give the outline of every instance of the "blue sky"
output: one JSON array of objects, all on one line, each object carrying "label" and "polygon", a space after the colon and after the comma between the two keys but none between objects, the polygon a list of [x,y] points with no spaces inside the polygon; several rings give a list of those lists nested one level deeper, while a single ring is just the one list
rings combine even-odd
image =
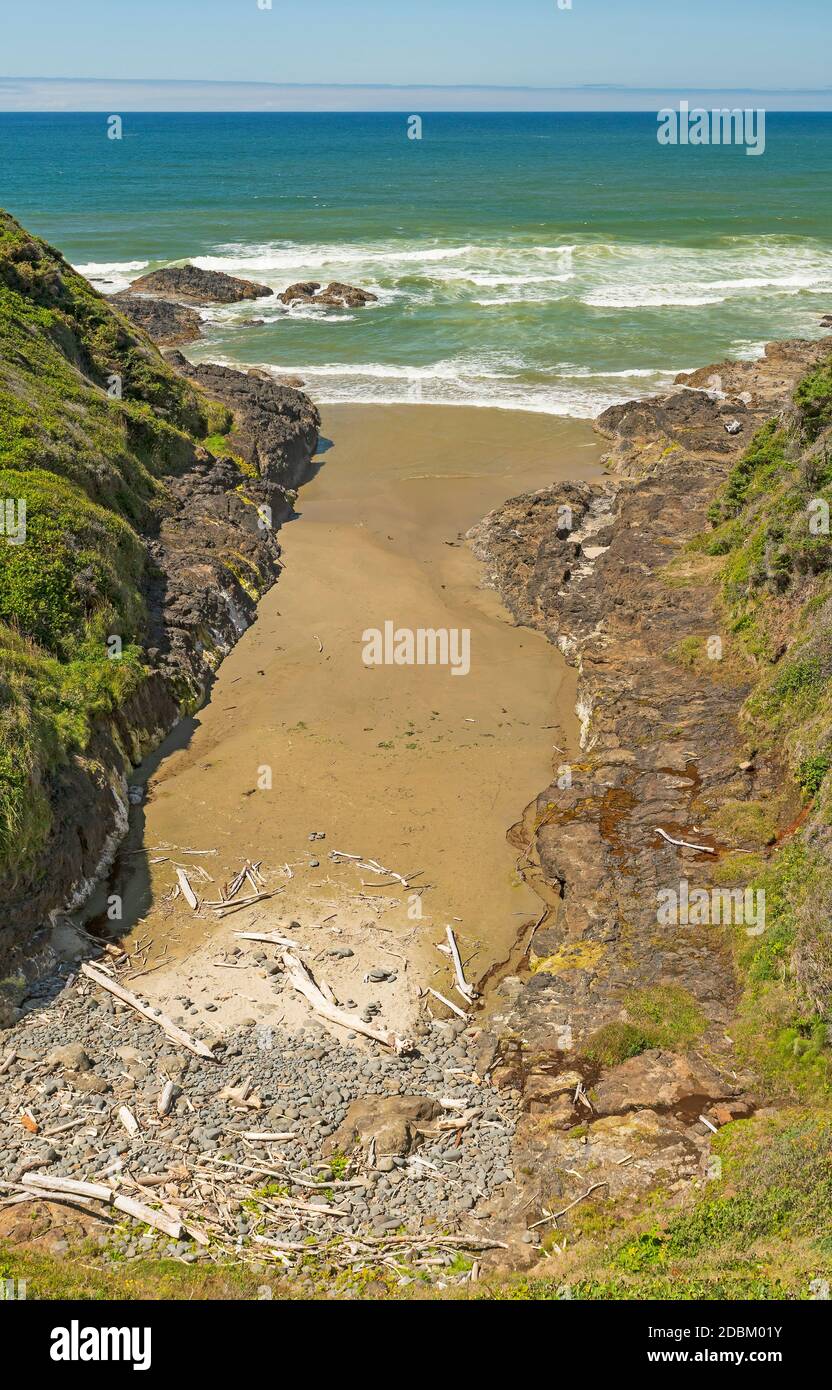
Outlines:
[{"label": "blue sky", "polygon": [[21,79],[133,79],[316,84],[470,85],[555,88],[583,86],[660,89],[684,93],[688,89],[832,90],[829,61],[832,32],[832,0],[572,0],[572,9],[560,9],[557,0],[272,0],[272,10],[261,10],[255,0],[0,0],[0,76]]}]

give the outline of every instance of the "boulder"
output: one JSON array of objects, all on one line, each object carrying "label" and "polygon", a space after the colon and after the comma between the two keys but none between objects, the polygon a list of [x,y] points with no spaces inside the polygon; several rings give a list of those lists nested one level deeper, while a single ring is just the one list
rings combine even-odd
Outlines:
[{"label": "boulder", "polygon": [[349,308],[362,307],[371,302],[377,302],[378,296],[370,292],[339,282],[331,282],[322,290],[319,282],[298,282],[290,286],[277,297],[286,305],[299,302],[321,307]]},{"label": "boulder", "polygon": [[287,305],[297,301],[311,300],[321,288],[320,282],[297,282],[291,285],[282,293],[277,296],[280,301]]},{"label": "boulder", "polygon": [[69,1043],[54,1049],[48,1059],[52,1065],[62,1067],[65,1071],[76,1072],[85,1072],[91,1070],[92,1064],[82,1045],[78,1043]]},{"label": "boulder", "polygon": [[194,309],[165,300],[152,298],[127,292],[123,292],[110,297],[110,301],[135,326],[145,331],[156,344],[162,346],[173,346],[194,341],[201,336],[201,317]]},{"label": "boulder", "polygon": [[[523,1107],[533,1113],[545,1113],[555,1106],[563,1096],[569,1103],[568,1109],[571,1115],[572,1109],[571,1097],[582,1080],[581,1074],[573,1071],[567,1071],[554,1076],[543,1074],[533,1074],[528,1077],[523,1092]],[[559,1110],[564,1110],[563,1106],[558,1106]]]},{"label": "boulder", "polygon": [[170,267],[149,273],[130,284],[130,293],[145,293],[167,299],[199,304],[216,303],[231,303],[261,298],[273,295],[273,290],[266,286],[221,272],[201,269],[189,263],[179,267]]},{"label": "boulder", "polygon": [[317,303],[333,307],[363,307],[367,304],[378,300],[378,296],[370,292],[338,282],[332,282],[315,297]]},{"label": "boulder", "polygon": [[644,1108],[657,1109],[673,1109],[692,1099],[702,1103],[730,1097],[735,1091],[707,1063],[656,1049],[651,1049],[618,1065],[605,1074],[592,1093],[593,1108],[598,1116],[622,1114],[627,1111]]},{"label": "boulder", "polygon": [[356,1144],[366,1150],[375,1139],[377,1157],[403,1157],[418,1143],[418,1130],[442,1113],[440,1105],[436,1101],[420,1096],[367,1096],[352,1102],[342,1123],[324,1145],[324,1154],[349,1153]]}]

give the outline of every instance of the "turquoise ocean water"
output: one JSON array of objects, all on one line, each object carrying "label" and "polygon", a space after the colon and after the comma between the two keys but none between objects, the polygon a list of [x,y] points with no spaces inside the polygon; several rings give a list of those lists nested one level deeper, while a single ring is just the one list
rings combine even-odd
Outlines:
[{"label": "turquoise ocean water", "polygon": [[272,299],[208,310],[204,342],[187,349],[191,356],[299,373],[317,401],[415,401],[504,406],[587,416],[614,401],[655,390],[681,370],[729,356],[754,357],[769,337],[820,334],[819,317],[832,311],[832,115],[769,114],[764,155],[750,158],[741,147],[661,147],[653,114],[536,114],[425,114],[421,141],[407,139],[407,117],[395,114],[126,114],[122,141],[108,140],[105,115],[0,115],[0,204],[52,243],[101,288],[112,293],[146,270],[187,259],[261,281],[278,290],[299,279],[345,280],[378,293],[379,304],[360,311],[282,310]]}]

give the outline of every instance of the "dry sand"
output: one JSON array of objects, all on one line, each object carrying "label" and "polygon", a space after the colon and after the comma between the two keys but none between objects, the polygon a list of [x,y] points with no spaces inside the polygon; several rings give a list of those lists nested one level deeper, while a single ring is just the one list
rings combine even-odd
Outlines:
[{"label": "dry sand", "polygon": [[[304,1002],[277,1010],[269,981],[257,968],[225,969],[216,963],[240,929],[285,930],[320,960],[315,967],[343,1001],[380,1001],[383,1021],[405,1028],[426,985],[450,992],[448,961],[435,949],[452,923],[473,981],[509,957],[522,928],[539,915],[539,900],[518,875],[506,833],[576,744],[574,675],[542,636],[514,626],[494,593],[482,587],[481,567],[460,540],[468,528],[507,497],[558,481],[598,477],[600,448],[588,424],[538,415],[465,408],[342,406],[325,409],[320,472],[299,494],[298,518],[280,532],[286,570],[260,606],[258,620],[224,662],[207,706],[169,739],[167,756],[154,759],[140,820],[150,859],[169,856],[123,886],[133,941],[148,940],[139,989],[179,1013],[178,994],[220,1007],[203,1020],[215,1028],[245,1016],[292,1024],[309,1016]],[[388,621],[399,627],[470,629],[471,673],[454,677],[446,666],[366,666],[361,633]],[[170,897],[177,863],[201,865],[215,882],[191,874],[196,893],[210,899],[246,858],[258,861],[276,898],[218,922],[207,907],[195,914]],[[409,889],[328,857],[334,849],[369,857],[412,880]],[[395,984],[364,982],[365,972],[376,966],[398,970]],[[343,946],[355,955],[334,961],[323,954]],[[206,858],[182,854],[185,847],[217,850]]]}]

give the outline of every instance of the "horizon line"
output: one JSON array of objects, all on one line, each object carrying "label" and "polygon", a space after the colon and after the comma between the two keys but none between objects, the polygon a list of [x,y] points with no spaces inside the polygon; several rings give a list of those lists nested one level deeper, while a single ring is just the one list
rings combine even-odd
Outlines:
[{"label": "horizon line", "polygon": [[756,92],[773,94],[832,95],[832,83],[821,87],[783,86],[708,86],[699,82],[644,85],[634,85],[607,83],[577,83],[556,85],[476,83],[437,83],[421,82],[397,83],[363,82],[337,83],[308,81],[288,82],[274,82],[261,79],[244,79],[129,77],[58,77],[35,74],[16,76],[0,72],[0,83],[18,84],[33,83],[57,84],[187,86],[258,87],[272,89],[332,90],[437,91],[485,91],[506,92],[523,91],[544,93],[577,92],[592,92],[651,93],[684,87],[697,92]]},{"label": "horizon line", "polygon": [[461,113],[611,113],[645,112],[672,107],[685,97],[700,105],[755,105],[773,112],[829,112],[832,108],[832,85],[823,88],[676,86],[632,87],[609,84],[578,84],[546,87],[526,85],[353,83],[230,81],[226,79],[80,78],[11,77],[0,74],[0,112],[7,114],[196,113],[230,114],[244,112],[299,114],[326,113],[448,114]]}]

